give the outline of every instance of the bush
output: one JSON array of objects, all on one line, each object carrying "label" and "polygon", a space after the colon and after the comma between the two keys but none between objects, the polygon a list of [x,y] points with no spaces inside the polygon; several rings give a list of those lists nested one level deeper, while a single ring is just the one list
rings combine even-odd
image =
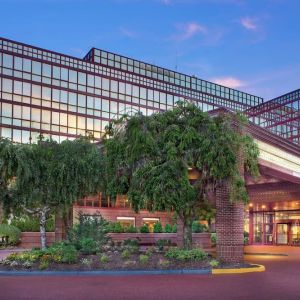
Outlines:
[{"label": "bush", "polygon": [[172,228],[172,233],[177,233],[177,224],[174,224]]},{"label": "bush", "polygon": [[216,246],[217,238],[216,233],[211,233],[211,240],[212,246]]},{"label": "bush", "polygon": [[102,256],[101,254],[100,261],[100,262],[104,264],[109,262],[109,257],[107,255],[103,254]]},{"label": "bush", "polygon": [[165,246],[169,246],[171,245],[171,241],[167,239],[160,239],[156,241],[156,245],[160,251],[163,251]]},{"label": "bush", "polygon": [[161,222],[158,222],[154,224],[153,231],[155,233],[162,233],[163,231],[162,225]]},{"label": "bush", "polygon": [[123,247],[128,250],[129,250],[129,252],[133,253],[138,251],[139,249],[139,244],[138,240],[127,239],[123,241]]},{"label": "bush", "polygon": [[214,259],[209,262],[209,263],[211,267],[217,267],[219,264],[220,263],[216,260]]},{"label": "bush", "polygon": [[127,249],[123,250],[123,251],[121,255],[122,259],[128,259],[130,256],[130,251]]},{"label": "bush", "polygon": [[96,248],[100,249],[103,246],[108,242],[110,238],[108,236],[109,228],[109,224],[100,214],[96,214],[93,216],[88,216],[80,213],[78,219],[79,223],[74,225],[72,229],[68,233],[68,239],[70,243],[76,247],[76,249],[81,250],[82,244],[81,240],[89,238],[96,242]]},{"label": "bush", "polygon": [[[40,230],[39,219],[35,217],[23,216],[22,217],[16,218],[13,219],[11,224],[17,227],[22,231],[20,232],[39,232]],[[53,232],[55,229],[54,218],[52,215],[46,222],[46,231],[49,232]]]},{"label": "bush", "polygon": [[150,232],[148,227],[145,223],[142,227],[141,225],[140,232],[143,233],[149,233]]},{"label": "bush", "polygon": [[126,233],[137,233],[138,232],[137,228],[132,225],[129,226],[124,229]]},{"label": "bush", "polygon": [[164,232],[167,233],[172,233],[173,232],[172,227],[170,224],[166,224],[165,227]]},{"label": "bush", "polygon": [[72,245],[67,245],[63,247],[63,251],[62,255],[61,262],[70,264],[75,263],[76,263],[78,254],[76,248]]},{"label": "bush", "polygon": [[198,233],[207,232],[208,230],[207,226],[200,223],[198,222],[200,221],[194,221],[192,224],[192,232],[194,233]]},{"label": "bush", "polygon": [[80,240],[80,251],[84,254],[94,254],[96,253],[98,249],[98,245],[96,241],[95,241],[91,238],[87,237]]},{"label": "bush", "polygon": [[124,233],[124,229],[121,223],[120,222],[116,222],[114,223],[110,223],[109,230],[110,232],[115,233]]},{"label": "bush", "polygon": [[4,224],[0,224],[0,236],[8,236],[8,244],[11,245],[15,245],[19,243],[21,235],[21,231],[16,227],[12,225]]},{"label": "bush", "polygon": [[145,255],[140,254],[142,255],[139,256],[139,260],[141,264],[147,264],[149,260],[149,256]]},{"label": "bush", "polygon": [[175,247],[170,249],[165,253],[165,256],[170,259],[175,259],[181,261],[201,261],[207,258],[207,254],[202,250],[197,248],[189,250],[181,249]]}]

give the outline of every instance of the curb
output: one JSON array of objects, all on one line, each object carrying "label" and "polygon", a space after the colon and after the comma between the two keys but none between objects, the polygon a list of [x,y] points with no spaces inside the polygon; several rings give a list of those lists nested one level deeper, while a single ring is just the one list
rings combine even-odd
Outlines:
[{"label": "curb", "polygon": [[208,275],[212,274],[212,269],[200,269],[190,270],[180,269],[178,270],[139,270],[125,271],[119,270],[121,271],[0,271],[0,277],[3,276],[120,276],[141,275],[181,275],[185,274],[204,275]]},{"label": "curb", "polygon": [[213,275],[224,274],[240,274],[256,272],[263,272],[265,271],[265,267],[262,265],[254,264],[252,265],[257,267],[246,268],[232,269],[212,269],[212,273]]},{"label": "curb", "polygon": [[288,256],[288,254],[284,253],[265,253],[267,252],[259,253],[249,253],[245,252],[244,254],[246,255],[250,255],[265,256]]}]

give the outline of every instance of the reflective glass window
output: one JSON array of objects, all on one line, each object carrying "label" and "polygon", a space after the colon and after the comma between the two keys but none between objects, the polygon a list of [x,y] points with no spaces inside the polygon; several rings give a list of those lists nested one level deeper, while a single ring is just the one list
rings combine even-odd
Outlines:
[{"label": "reflective glass window", "polygon": [[15,56],[14,59],[14,69],[19,70],[21,71],[22,69],[22,58],[20,58]]},{"label": "reflective glass window", "polygon": [[28,59],[23,59],[23,71],[27,72],[31,72],[31,61]]},{"label": "reflective glass window", "polygon": [[12,56],[7,54],[3,54],[3,67],[4,67],[12,69],[13,65],[13,58]]},{"label": "reflective glass window", "polygon": [[32,64],[32,71],[34,74],[41,75],[41,63],[39,62],[33,61]]}]

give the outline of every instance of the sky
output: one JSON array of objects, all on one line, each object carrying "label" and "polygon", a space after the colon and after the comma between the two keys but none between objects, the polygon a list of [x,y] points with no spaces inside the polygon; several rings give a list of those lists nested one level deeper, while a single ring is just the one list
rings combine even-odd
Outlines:
[{"label": "sky", "polygon": [[300,88],[300,23],[299,18],[300,0],[125,0],[0,0],[0,36],[25,43],[81,58],[93,47],[106,50],[201,78],[263,97],[265,101],[296,89]]}]

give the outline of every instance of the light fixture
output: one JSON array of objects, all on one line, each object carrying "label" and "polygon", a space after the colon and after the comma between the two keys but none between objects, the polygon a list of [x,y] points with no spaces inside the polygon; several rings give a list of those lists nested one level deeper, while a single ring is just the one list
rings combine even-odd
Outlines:
[{"label": "light fixture", "polygon": [[263,205],[261,206],[263,210],[264,209],[266,208],[266,205]]},{"label": "light fixture", "polygon": [[253,207],[253,203],[249,203],[249,207]]}]

